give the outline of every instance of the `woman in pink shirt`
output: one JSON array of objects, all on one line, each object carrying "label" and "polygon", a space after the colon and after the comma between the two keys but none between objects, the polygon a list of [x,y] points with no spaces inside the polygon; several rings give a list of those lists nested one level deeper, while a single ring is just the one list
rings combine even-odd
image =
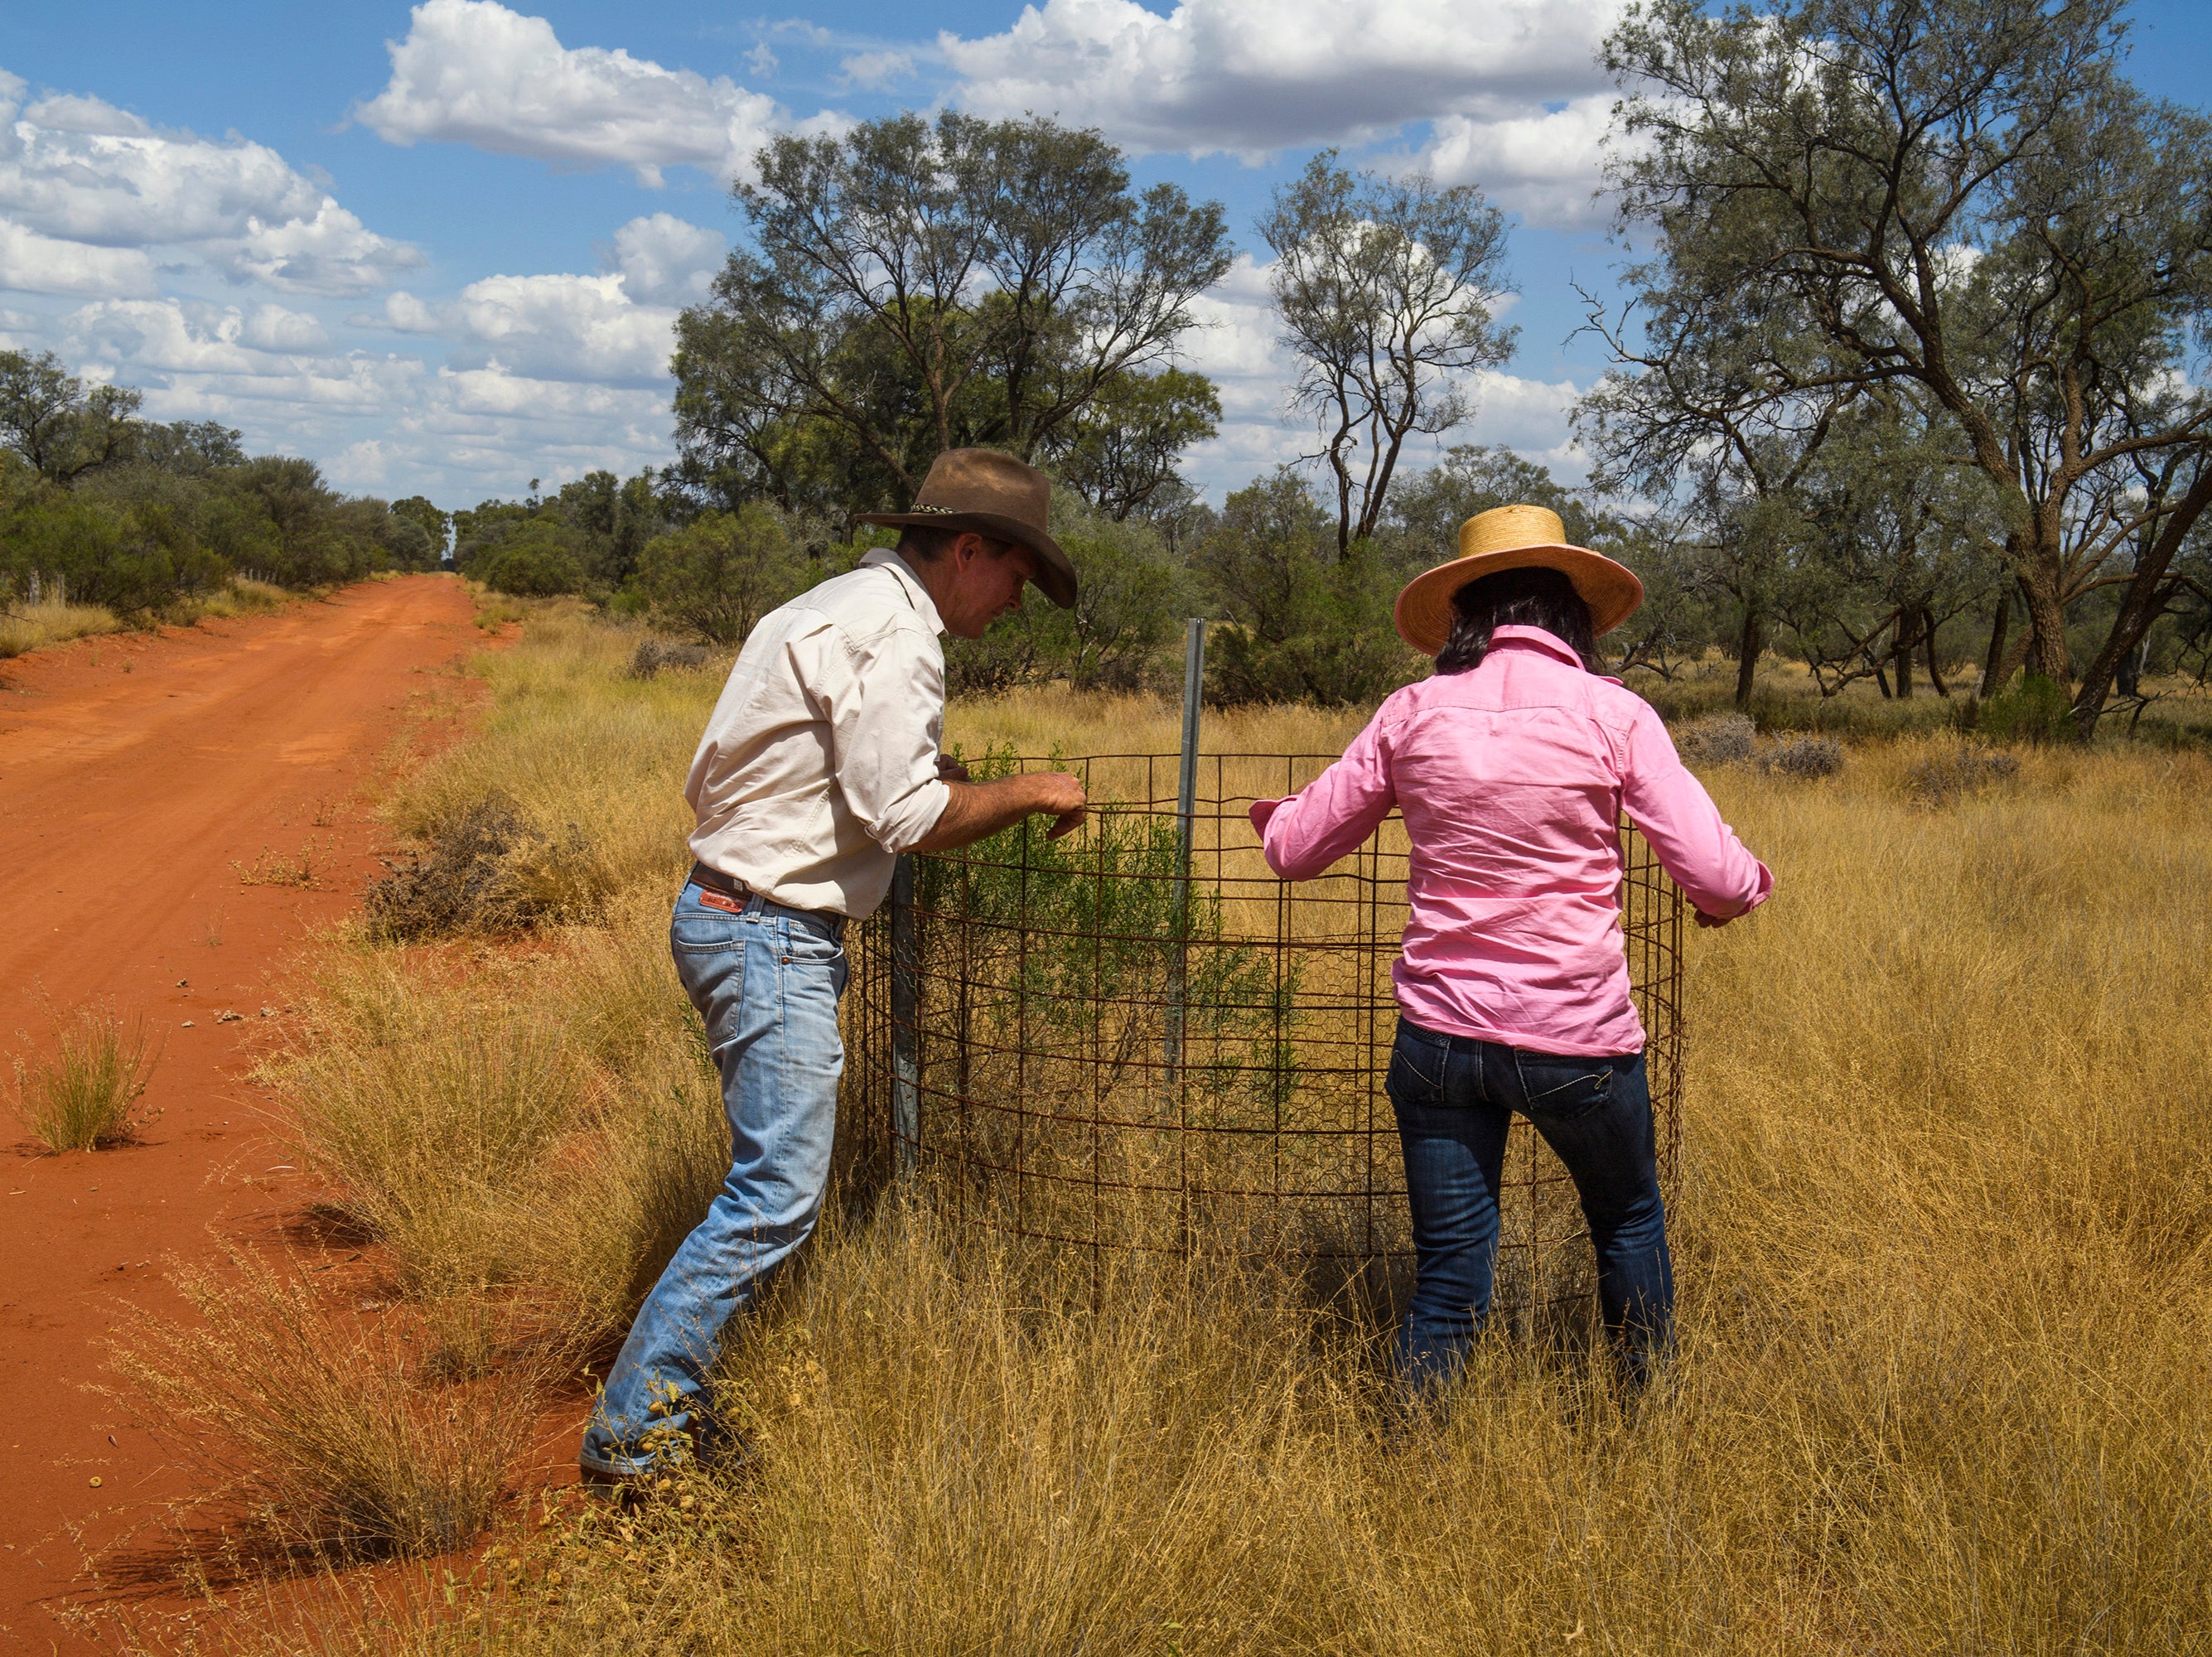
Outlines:
[{"label": "woman in pink shirt", "polygon": [[1402,637],[1437,659],[1434,676],[1390,695],[1337,762],[1297,795],[1253,807],[1270,866],[1285,880],[1311,878],[1363,842],[1395,807],[1409,835],[1408,919],[1393,979],[1401,1016],[1386,1083],[1401,1132],[1416,1252],[1417,1287],[1397,1344],[1401,1379],[1418,1393],[1454,1376],[1489,1309],[1498,1229],[1498,1188],[1511,1114],[1525,1114],[1573,1177],[1597,1253],[1601,1313],[1633,1382],[1644,1379],[1671,1326],[1673,1290],[1640,1023],[1632,1004],[1619,909],[1620,816],[1633,822],[1707,926],[1719,926],[1765,901],[1772,882],[1678,759],[1663,723],[1647,702],[1597,671],[1595,641],[1641,604],[1641,582],[1620,564],[1566,543],[1557,515],[1523,505],[1478,514],[1461,529],[1461,557],[1416,579],[1399,598],[1395,619]]}]

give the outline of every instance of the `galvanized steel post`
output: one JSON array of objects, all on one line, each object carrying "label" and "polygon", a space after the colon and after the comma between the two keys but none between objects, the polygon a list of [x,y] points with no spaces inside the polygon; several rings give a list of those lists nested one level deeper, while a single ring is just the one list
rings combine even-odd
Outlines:
[{"label": "galvanized steel post", "polygon": [[1186,1010],[1191,866],[1194,847],[1198,754],[1206,622],[1203,617],[1188,620],[1182,726],[1179,774],[1176,881],[1174,913],[1175,947],[1164,1043],[1165,1061],[1170,1074],[1180,1067]]}]

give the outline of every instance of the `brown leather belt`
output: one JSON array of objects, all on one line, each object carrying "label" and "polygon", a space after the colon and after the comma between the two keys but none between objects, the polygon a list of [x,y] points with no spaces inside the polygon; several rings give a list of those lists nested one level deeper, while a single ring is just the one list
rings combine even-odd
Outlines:
[{"label": "brown leather belt", "polygon": [[[688,877],[689,882],[744,904],[757,895],[744,883],[696,860]],[[834,912],[802,909],[762,899],[768,907],[815,920],[830,927],[834,936],[841,937],[848,918]]]},{"label": "brown leather belt", "polygon": [[742,901],[750,899],[754,894],[745,883],[696,860],[688,877],[688,882]]}]

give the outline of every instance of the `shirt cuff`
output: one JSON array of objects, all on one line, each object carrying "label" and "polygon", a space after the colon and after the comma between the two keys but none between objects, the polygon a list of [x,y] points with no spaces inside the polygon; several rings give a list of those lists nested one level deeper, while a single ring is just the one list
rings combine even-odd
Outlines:
[{"label": "shirt cuff", "polygon": [[876,840],[884,851],[896,856],[907,853],[934,830],[950,802],[951,789],[944,780],[933,779],[900,800],[882,824]]}]

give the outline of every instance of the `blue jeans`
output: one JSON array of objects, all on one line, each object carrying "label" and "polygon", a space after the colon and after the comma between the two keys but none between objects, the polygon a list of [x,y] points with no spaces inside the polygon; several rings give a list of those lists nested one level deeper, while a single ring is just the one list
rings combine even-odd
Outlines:
[{"label": "blue jeans", "polygon": [[1416,1395],[1453,1378],[1489,1311],[1499,1230],[1498,1189],[1511,1116],[1516,1111],[1528,1118],[1572,1176],[1596,1251],[1601,1308],[1633,1383],[1642,1383],[1670,1337],[1674,1291],[1644,1053],[1592,1058],[1557,1056],[1429,1030],[1400,1019],[1385,1087],[1395,1110],[1405,1158],[1417,1262],[1417,1288],[1397,1340],[1401,1382]]},{"label": "blue jeans", "polygon": [[823,917],[750,898],[737,913],[708,906],[696,884],[686,884],[672,917],[671,945],[681,981],[702,1018],[720,1075],[732,1143],[732,1168],[707,1215],[673,1255],[641,1310],[610,1375],[578,1458],[585,1468],[617,1476],[641,1473],[685,1454],[712,1435],[701,1397],[726,1324],[756,1297],[767,1276],[807,1238],[817,1219],[830,1167],[837,1089],[843,1058],[836,1015],[848,971],[838,926]]}]

